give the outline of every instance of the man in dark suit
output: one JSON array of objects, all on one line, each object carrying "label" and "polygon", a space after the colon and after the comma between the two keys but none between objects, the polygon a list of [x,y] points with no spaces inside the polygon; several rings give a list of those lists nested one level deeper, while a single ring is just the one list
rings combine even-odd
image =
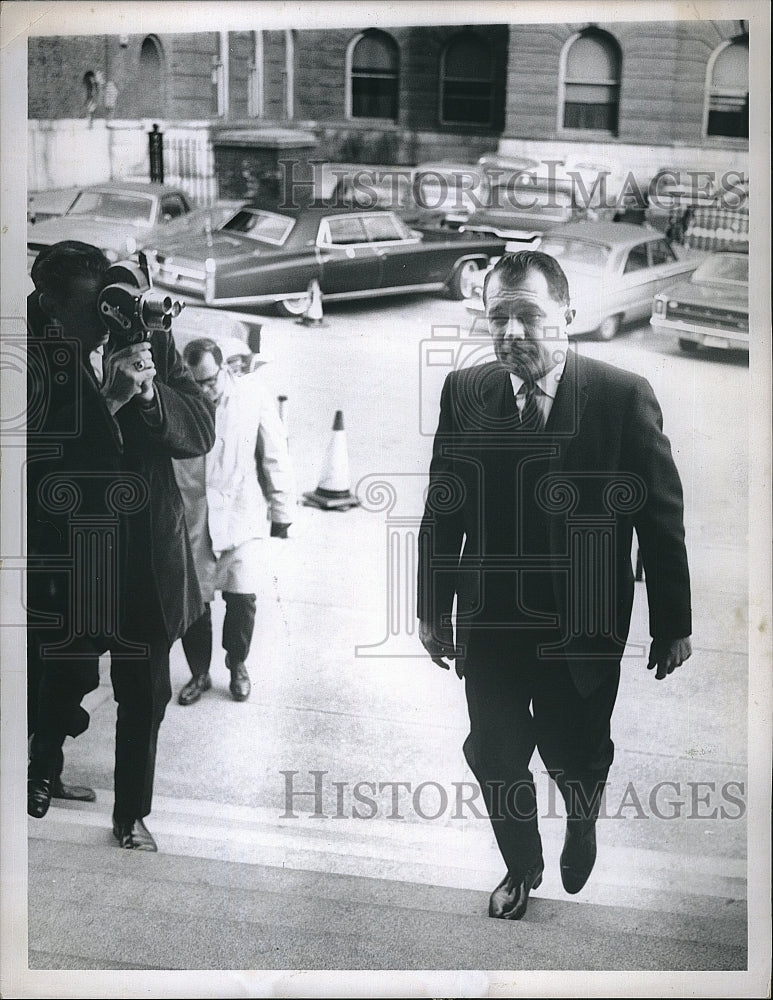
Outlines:
[{"label": "man in dark suit", "polygon": [[97,248],[71,240],[53,246],[35,262],[32,275],[37,291],[28,316],[28,659],[34,689],[28,781],[28,814],[39,819],[47,812],[61,764],[63,740],[82,731],[89,722],[80,700],[99,685],[98,655],[110,650],[112,683],[117,707],[113,833],[123,848],[156,851],[155,841],[143,822],[151,807],[158,730],[170,697],[169,648],[204,611],[171,460],[206,454],[214,442],[213,411],[182,362],[168,331],[150,331],[142,342],[123,347],[109,337],[97,305],[110,263]]},{"label": "man in dark suit", "polygon": [[[536,746],[566,805],[567,825],[561,860],[562,883],[569,893],[578,893],[588,879],[596,858],[595,824],[613,752],[610,724],[633,604],[632,537],[635,528],[645,570],[652,638],[648,665],[662,680],[691,655],[690,584],[684,540],[682,490],[653,390],[643,378],[568,350],[567,327],[573,317],[566,277],[556,259],[539,252],[507,253],[487,275],[483,298],[497,361],[450,373],[443,389],[426,506],[419,542],[418,615],[422,642],[435,663],[448,670],[447,658],[455,658],[458,676],[464,676],[471,728],[463,752],[480,785],[508,874],[490,896],[491,917],[521,919],[531,890],[540,885],[544,867],[533,778],[528,766]],[[454,598],[456,602],[456,643],[451,629]]]}]

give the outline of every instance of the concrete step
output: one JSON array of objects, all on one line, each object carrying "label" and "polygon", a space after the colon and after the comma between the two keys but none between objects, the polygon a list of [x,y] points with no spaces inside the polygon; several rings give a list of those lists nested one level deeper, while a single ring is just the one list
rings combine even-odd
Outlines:
[{"label": "concrete step", "polygon": [[[262,969],[479,969],[613,969],[732,970],[746,967],[744,922],[739,904],[718,898],[703,916],[550,899],[538,889],[523,920],[515,923],[487,919],[488,892],[406,882],[166,854],[148,855],[117,850],[114,845],[32,837],[29,843],[30,879],[29,947],[31,968]],[[80,830],[103,834],[84,824]]]}]

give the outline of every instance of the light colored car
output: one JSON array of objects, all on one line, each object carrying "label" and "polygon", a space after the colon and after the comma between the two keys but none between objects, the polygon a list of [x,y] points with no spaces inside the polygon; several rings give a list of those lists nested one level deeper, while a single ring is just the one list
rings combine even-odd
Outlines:
[{"label": "light colored car", "polygon": [[727,349],[749,350],[749,308],[748,255],[740,252],[727,251],[712,254],[703,261],[686,281],[682,281],[654,297],[650,323],[655,331],[677,337],[681,350],[695,352],[700,346]]},{"label": "light colored car", "polygon": [[27,246],[27,271],[41,250],[62,240],[78,240],[99,247],[112,262],[128,257],[157,240],[161,235],[178,238],[203,232],[209,227],[213,230],[243,203],[230,201],[199,208],[194,207],[188,195],[179,188],[152,183],[126,182],[91,186],[80,189],[63,215],[28,225]]},{"label": "light colored car", "polygon": [[[569,328],[570,337],[593,332],[600,340],[610,340],[615,336],[623,322],[650,317],[653,296],[679,279],[691,274],[701,260],[700,256],[684,254],[680,257],[661,233],[643,227],[622,223],[600,222],[579,222],[553,228],[543,235],[537,249],[557,258],[567,276],[575,317]],[[471,313],[479,315],[485,312],[482,295],[485,271],[472,276],[472,287],[467,306]],[[513,250],[524,249],[516,245]]]}]

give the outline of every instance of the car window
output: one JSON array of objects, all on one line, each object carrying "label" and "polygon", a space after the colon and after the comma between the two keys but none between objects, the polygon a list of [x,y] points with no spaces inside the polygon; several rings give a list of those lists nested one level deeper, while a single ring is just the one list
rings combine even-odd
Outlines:
[{"label": "car window", "polygon": [[324,220],[321,230],[322,242],[334,245],[349,245],[366,243],[368,239],[361,216],[341,216]]},{"label": "car window", "polygon": [[658,240],[649,243],[650,257],[650,262],[652,267],[671,263],[676,260],[676,256],[670,244],[665,240]]},{"label": "car window", "polygon": [[153,222],[154,201],[152,197],[121,192],[83,191],[68,210],[67,215],[85,215],[107,220],[120,220],[140,224]]},{"label": "car window", "polygon": [[648,268],[647,245],[643,243],[636,246],[630,250],[624,269],[624,273],[630,273]]},{"label": "car window", "polygon": [[179,195],[169,195],[162,198],[161,206],[162,220],[167,221],[177,218],[186,213],[187,207]]},{"label": "car window", "polygon": [[381,242],[403,240],[409,237],[403,227],[395,217],[387,214],[380,215],[367,216],[363,218],[365,228],[369,242]]},{"label": "car window", "polygon": [[273,245],[280,246],[284,244],[295,223],[294,219],[271,212],[255,209],[242,209],[220,227],[220,231],[237,232],[257,241]]},{"label": "car window", "polygon": [[584,265],[595,268],[603,268],[607,263],[610,251],[608,247],[586,241],[552,236],[543,238],[540,246],[540,250],[558,259],[561,263],[570,262]]}]

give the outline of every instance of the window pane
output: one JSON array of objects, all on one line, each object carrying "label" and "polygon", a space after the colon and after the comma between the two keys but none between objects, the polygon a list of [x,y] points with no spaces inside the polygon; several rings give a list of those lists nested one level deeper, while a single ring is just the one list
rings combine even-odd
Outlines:
[{"label": "window pane", "polygon": [[372,242],[400,240],[407,236],[401,229],[397,221],[391,215],[386,215],[368,216],[363,219],[368,238]]},{"label": "window pane", "polygon": [[454,81],[446,80],[444,85],[442,119],[447,122],[455,122],[479,124],[488,124],[491,119],[492,87],[490,83],[480,83],[468,81]]},{"label": "window pane", "polygon": [[568,52],[566,68],[566,80],[596,82],[613,80],[617,81],[619,76],[619,63],[617,55],[612,45],[600,38],[592,35],[585,35],[577,39],[572,45]]},{"label": "window pane", "polygon": [[338,245],[347,245],[367,242],[367,237],[360,217],[344,217],[332,218],[328,220],[328,225],[331,243]]},{"label": "window pane", "polygon": [[652,266],[656,266],[673,262],[675,256],[669,244],[665,240],[660,240],[650,244],[651,262]]},{"label": "window pane", "polygon": [[377,35],[366,35],[356,45],[352,59],[352,69],[367,72],[379,71],[396,72],[397,68],[397,52],[395,43],[385,36]]},{"label": "window pane", "polygon": [[741,43],[735,43],[724,49],[717,58],[714,64],[712,75],[712,88],[748,91],[748,64],[749,58],[748,47]]},{"label": "window pane", "polygon": [[352,116],[357,117],[371,117],[397,120],[397,79],[393,77],[359,76],[352,73]]},{"label": "window pane", "polygon": [[648,268],[647,249],[646,244],[640,244],[631,250],[624,269],[624,273],[629,273]]},{"label": "window pane", "polygon": [[617,131],[618,119],[618,106],[616,101],[610,104],[576,103],[567,99],[564,109],[564,127],[569,128],[602,130],[612,132]]},{"label": "window pane", "polygon": [[463,37],[450,43],[445,51],[444,69],[446,78],[456,78],[486,81],[490,80],[491,76],[492,61],[488,45],[480,39],[472,37]]}]

